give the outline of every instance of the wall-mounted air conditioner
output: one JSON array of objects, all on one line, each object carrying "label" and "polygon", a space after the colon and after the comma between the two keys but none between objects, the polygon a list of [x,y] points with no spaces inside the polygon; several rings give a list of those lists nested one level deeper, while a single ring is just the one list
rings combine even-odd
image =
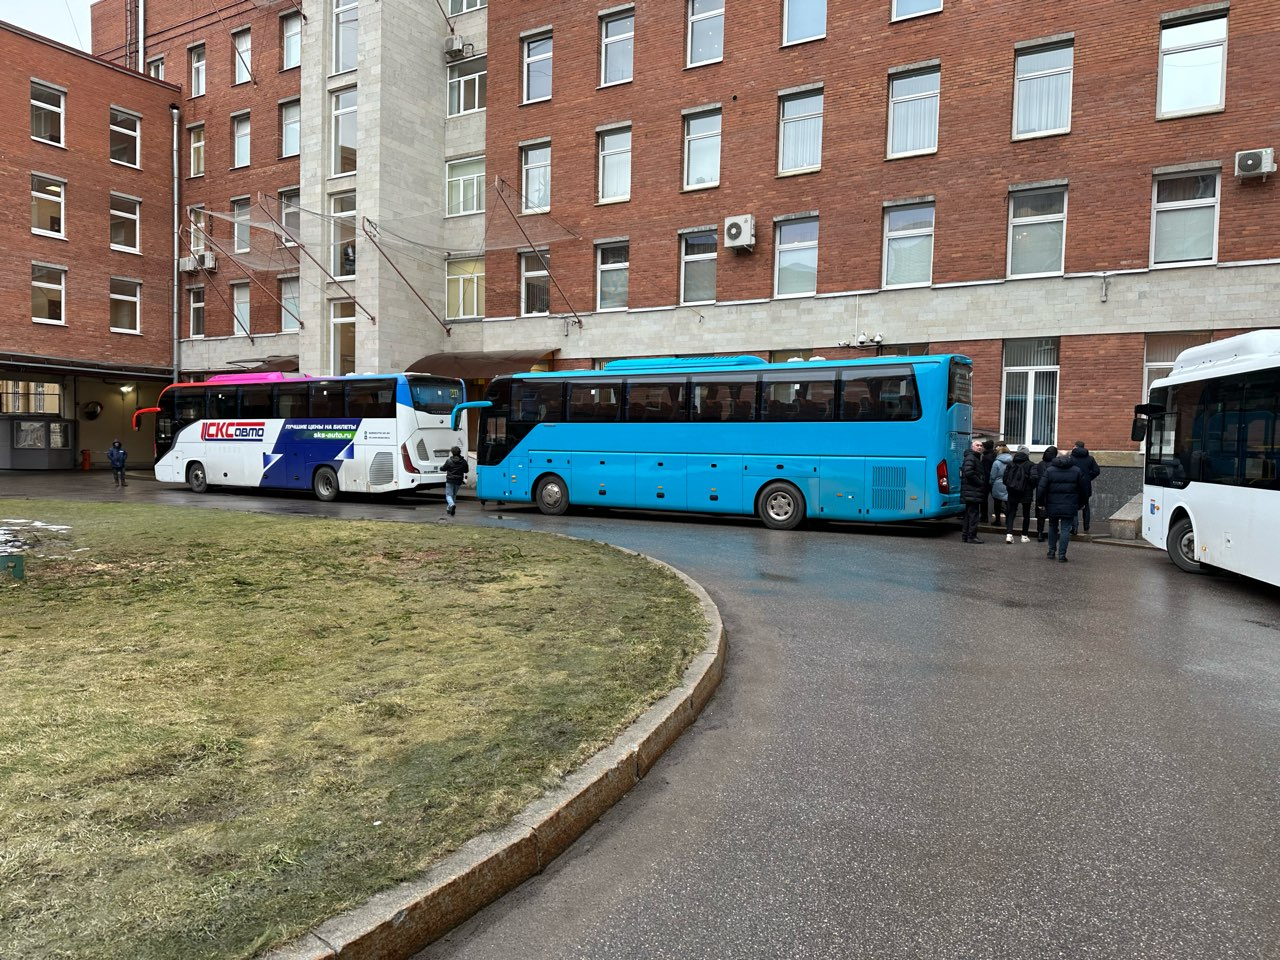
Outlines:
[{"label": "wall-mounted air conditioner", "polygon": [[752,249],[755,241],[754,218],[752,214],[745,214],[727,217],[725,221],[724,243],[725,249]]},{"label": "wall-mounted air conditioner", "polygon": [[465,44],[463,38],[455,34],[450,34],[445,41],[445,54],[447,58],[454,59],[461,57],[464,53]]},{"label": "wall-mounted air conditioner", "polygon": [[1262,148],[1237,152],[1235,156],[1235,176],[1241,178],[1259,176],[1275,173],[1277,169],[1274,153],[1274,148]]}]

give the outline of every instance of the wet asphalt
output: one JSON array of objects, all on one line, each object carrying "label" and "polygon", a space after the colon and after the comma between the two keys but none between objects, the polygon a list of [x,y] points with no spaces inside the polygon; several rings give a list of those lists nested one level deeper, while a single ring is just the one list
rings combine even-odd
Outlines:
[{"label": "wet asphalt", "polygon": [[958,524],[882,527],[829,525],[783,534],[752,521],[594,510],[550,519],[532,509],[462,501],[456,518],[446,519],[438,496],[325,504],[300,496],[217,491],[201,496],[139,477],[117,492],[106,474],[0,473],[0,497],[77,496],[248,510],[546,530],[605,541],[657,556],[703,583],[723,613],[730,649],[724,682],[704,713],[634,790],[541,875],[512,892],[423,952],[417,960],[856,958],[1169,958],[1273,960],[1280,957],[1280,590],[1233,577],[1183,575],[1160,551],[1073,542],[1068,565],[1047,562],[1040,544],[961,544]]}]

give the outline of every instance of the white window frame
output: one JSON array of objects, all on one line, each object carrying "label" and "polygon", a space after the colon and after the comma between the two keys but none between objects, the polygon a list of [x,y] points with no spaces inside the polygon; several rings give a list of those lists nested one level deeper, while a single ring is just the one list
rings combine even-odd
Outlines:
[{"label": "white window frame", "polygon": [[300,310],[300,276],[294,275],[279,278],[281,312],[280,323],[282,332],[289,332],[301,329]]},{"label": "white window frame", "polygon": [[[52,290],[58,291],[58,298],[60,319],[45,318],[32,316],[32,322],[41,324],[66,326],[66,268],[37,262],[32,264],[31,285],[33,289]],[[45,281],[36,279],[35,274],[36,269],[57,272],[59,280],[56,285]]]},{"label": "white window frame", "polygon": [[[783,0],[782,46],[788,46],[826,38],[827,8],[827,0]],[[801,37],[789,37],[792,8],[798,4],[812,4],[821,3],[823,10],[823,24],[821,32]]]},{"label": "white window frame", "polygon": [[[446,161],[446,218],[471,215],[485,212],[485,193],[486,189],[485,156],[479,155]],[[455,175],[454,168],[464,164],[472,164],[480,160],[481,167],[478,173]],[[472,202],[467,202],[469,195]]]},{"label": "white window frame", "polygon": [[[552,156],[550,139],[522,146],[520,151],[521,163],[521,214],[548,213],[551,208],[551,170]],[[544,176],[546,183],[546,204],[542,206],[532,206],[530,184],[533,175]],[[546,162],[531,163],[531,152],[546,149]],[[538,173],[545,169],[545,173]]]},{"label": "white window frame", "polygon": [[301,66],[302,15],[298,13],[290,13],[281,17],[281,71]]},{"label": "white window frame", "polygon": [[[1059,337],[1027,338],[1028,339],[1057,341],[1058,363],[1006,366],[1005,359],[1008,341],[1002,346],[1002,368],[1000,410],[1000,423],[1001,435],[1010,447],[1025,445],[1034,452],[1041,452],[1048,446],[1053,444],[1053,438],[1046,443],[1032,443],[1037,403],[1036,380],[1039,373],[1053,373],[1055,386],[1053,395],[1054,407],[1054,422],[1048,436],[1057,439],[1061,408],[1061,341]],[[1027,406],[1024,431],[1021,437],[1009,436],[1006,405],[1009,394],[1009,375],[1020,373],[1027,374]]]},{"label": "white window frame", "polygon": [[252,37],[251,28],[246,27],[231,33],[233,58],[233,86],[253,81],[252,64]]},{"label": "white window frame", "polygon": [[[819,217],[813,216],[780,221],[775,224],[775,246],[773,287],[775,299],[787,299],[813,297],[817,292],[817,277],[819,238],[818,233]],[[812,290],[783,293],[780,289],[780,272],[784,253],[792,253],[811,250],[814,272],[814,286]],[[784,240],[784,235],[790,227],[811,224],[815,227],[813,240],[806,239],[797,241]]]},{"label": "white window frame", "polygon": [[[520,252],[520,317],[550,316],[549,304],[551,288],[549,264],[549,253],[543,250]],[[528,280],[546,277],[547,287],[548,310],[535,313],[529,312],[527,303],[528,285]],[[538,264],[537,268],[529,269],[530,258]]]},{"label": "white window frame", "polygon": [[246,112],[231,116],[232,138],[232,168],[241,168],[249,166],[251,162],[251,114]]},{"label": "white window frame", "polygon": [[[358,87],[353,86],[333,91],[330,97],[333,153],[331,159],[330,177],[351,176],[358,172],[359,160],[359,146]],[[351,170],[342,170],[344,139],[349,121],[354,165]],[[349,95],[351,99],[350,105],[341,105]]]},{"label": "white window frame", "polygon": [[[301,126],[301,101],[296,99],[280,104],[280,111],[281,135],[280,149],[281,158],[298,156],[300,152]],[[291,127],[293,136],[292,150],[290,150],[290,133]]]},{"label": "white window frame", "polygon": [[[132,328],[114,326],[114,310],[109,309],[109,328],[111,332],[140,335],[141,295],[142,282],[132,279],[112,276],[109,280],[109,302],[132,303],[132,307],[134,324]],[[118,293],[111,289],[111,285],[117,283],[133,285],[134,292],[132,296],[122,293]]]},{"label": "white window frame", "polygon": [[[616,203],[631,200],[631,158],[633,139],[632,126],[624,126],[597,132],[597,203]],[[613,196],[605,196],[606,170],[612,160],[625,156],[626,160],[626,192]],[[617,147],[606,148],[606,139],[626,133],[626,148]]]},{"label": "white window frame", "polygon": [[[932,154],[937,153],[940,129],[940,102],[941,72],[939,67],[934,67],[891,75],[889,79],[889,114],[886,158],[893,159]],[[893,149],[896,108],[901,105],[928,99],[933,99],[933,146],[898,152],[895,153]],[[897,82],[929,75],[937,77],[937,89],[920,93],[895,96],[893,90]]]},{"label": "white window frame", "polygon": [[[1009,195],[1006,276],[1011,279],[1025,279],[1043,277],[1062,276],[1065,268],[1065,252],[1068,194],[1066,186],[1039,189],[1016,191]],[[1062,226],[1058,266],[1056,270],[1030,273],[1013,273],[1015,234],[1018,227],[1061,222]],[[1062,198],[1062,213],[1020,217],[1015,218],[1014,211],[1015,204],[1018,198],[1030,195],[1048,195],[1060,194]]]},{"label": "white window frame", "polygon": [[[187,288],[188,298],[188,339],[202,339],[205,334],[205,290],[203,286]],[[198,307],[199,313],[199,328],[197,333],[196,313]]]},{"label": "white window frame", "polygon": [[[606,274],[625,271],[628,275],[628,302],[629,300],[629,273],[630,267],[629,242],[624,241],[596,244],[596,312],[626,312],[629,308],[628,304],[607,307],[603,305],[602,298],[604,283],[604,278]],[[605,250],[617,250],[621,248],[626,250],[628,256],[624,262],[607,264],[603,263]]]},{"label": "white window frame", "polygon": [[340,351],[341,347],[341,339],[338,328],[345,325],[350,325],[354,333],[356,318],[356,305],[353,299],[332,299],[329,304],[330,340],[330,366],[329,375],[343,375]]},{"label": "white window frame", "polygon": [[[686,268],[689,263],[712,261],[714,263],[718,258],[719,242],[715,231],[707,230],[685,234],[680,237],[680,283],[679,296],[681,305],[693,305],[712,304],[716,302],[715,291],[716,283],[713,281],[713,297],[708,300],[686,300]],[[711,236],[716,242],[712,252],[703,254],[690,254],[687,249],[688,243],[692,238]]]},{"label": "white window frame", "polygon": [[[723,62],[725,4],[725,0],[719,0],[719,7],[710,8],[700,13],[695,14],[694,7],[698,0],[687,0],[686,17],[687,22],[686,37],[686,68]],[[708,22],[718,18],[720,22],[720,56],[701,60],[694,60],[694,33],[695,23]]]},{"label": "white window frame", "polygon": [[[522,53],[522,102],[526,104],[545,101],[552,98],[554,40],[552,33],[547,32],[524,38],[521,45]],[[545,62],[548,68],[547,82],[548,88],[546,95],[530,97],[531,73],[536,69],[535,64],[539,65]],[[544,43],[548,45],[545,53],[532,54],[532,45]]]},{"label": "white window frame", "polygon": [[[684,136],[683,141],[684,149],[682,182],[684,190],[710,189],[719,186],[721,170],[723,126],[723,113],[720,108],[686,114],[683,119]],[[716,172],[714,181],[695,184],[689,182],[692,151],[699,142],[713,138],[716,142]],[[720,123],[713,133],[691,133],[691,126],[697,120],[706,118],[715,116]]]},{"label": "white window frame", "polygon": [[189,177],[203,177],[205,173],[205,127],[203,123],[188,128],[188,163]]},{"label": "white window frame", "polygon": [[233,253],[245,253],[251,250],[251,232],[250,217],[251,201],[247,198],[240,198],[232,201],[233,247]]},{"label": "white window frame", "polygon": [[[447,66],[447,93],[446,116],[451,117],[461,116],[485,110],[487,98],[487,55],[481,55]],[[477,72],[465,74],[458,73],[462,68],[480,63],[484,68]],[[465,106],[470,96],[476,105],[469,107]]]},{"label": "white window frame", "polygon": [[[446,260],[446,320],[465,320],[482,319],[484,315],[485,263],[483,257],[462,257]],[[478,263],[478,270],[470,267],[466,273],[457,268]],[[449,307],[456,302],[458,309],[455,313]],[[468,312],[468,304],[472,308]]]},{"label": "white window frame", "polygon": [[206,93],[207,77],[207,52],[204,44],[199,44],[190,48],[189,54],[190,94],[191,98],[202,96]]},{"label": "white window frame", "polygon": [[206,249],[206,231],[207,217],[203,204],[188,207],[187,212],[189,239],[188,247],[193,255],[201,253]]},{"label": "white window frame", "polygon": [[910,19],[921,16],[924,16],[940,12],[943,8],[943,0],[935,0],[935,5],[925,9],[904,13],[900,12],[899,7],[901,0],[891,0],[891,22]]},{"label": "white window frame", "polygon": [[[1180,117],[1220,111],[1225,109],[1225,99],[1229,32],[1228,11],[1224,9],[1208,16],[1178,20],[1161,25],[1161,31],[1158,70],[1156,116],[1160,119]],[[1218,97],[1216,102],[1177,110],[1166,111],[1163,104],[1165,83],[1168,78],[1166,67],[1166,57],[1198,51],[1205,51],[1221,47]],[[1167,31],[1217,20],[1222,20],[1224,25],[1222,40],[1201,41],[1165,48],[1165,36]]]},{"label": "white window frame", "polygon": [[[1012,124],[1012,140],[1022,140],[1066,134],[1070,132],[1074,89],[1074,41],[1058,42],[1015,50],[1014,93]],[[1024,132],[1018,130],[1019,109],[1023,95],[1023,87],[1039,80],[1062,75],[1068,76],[1068,88],[1065,125]],[[1071,64],[1065,67],[1059,67],[1042,70],[1023,75],[1019,73],[1019,61],[1024,57],[1063,49],[1071,51]]]},{"label": "white window frame", "polygon": [[159,56],[147,60],[146,65],[146,71],[148,76],[156,79],[163,80],[164,76],[165,56]]},{"label": "white window frame", "polygon": [[141,201],[135,198],[115,193],[111,193],[109,197],[109,217],[110,225],[114,227],[114,222],[118,219],[125,221],[132,221],[135,242],[133,246],[121,245],[111,242],[110,249],[123,252],[140,253],[141,233],[140,215]]},{"label": "white window frame", "polygon": [[[1153,178],[1152,189],[1152,208],[1150,242],[1150,265],[1152,269],[1160,269],[1190,266],[1212,265],[1217,263],[1218,257],[1221,199],[1221,170],[1206,169],[1158,175]],[[1214,210],[1213,239],[1211,256],[1207,259],[1199,259],[1176,261],[1158,261],[1156,245],[1157,235],[1157,221],[1161,213],[1208,207],[1212,206]],[[1172,201],[1161,203],[1157,201],[1159,182],[1170,180],[1203,176],[1213,176],[1215,180],[1215,190],[1213,199],[1198,199],[1187,201]]]},{"label": "white window frame", "polygon": [[278,201],[280,214],[279,220],[282,231],[291,231],[292,235],[282,233],[279,245],[283,247],[297,246],[298,242],[296,238],[301,234],[301,223],[300,188],[294,187],[280,190],[278,194]]},{"label": "white window frame", "polygon": [[[633,81],[634,75],[635,9],[632,9],[604,16],[600,18],[601,60],[600,87],[610,86]],[[631,52],[630,61],[630,68],[623,79],[607,80],[611,46],[618,46],[625,43],[629,44]],[[609,26],[625,20],[631,21],[631,30],[611,37],[608,32]]]},{"label": "white window frame", "polygon": [[[109,157],[111,163],[134,168],[140,168],[141,160],[141,117],[137,114],[112,105],[109,109],[109,140],[111,134],[120,134],[133,139],[133,149],[134,161],[118,160],[113,157]],[[121,125],[116,115],[121,118],[126,118],[133,121],[133,130]]]},{"label": "white window frame", "polygon": [[[783,175],[816,171],[821,169],[822,140],[825,102],[824,89],[818,88],[811,90],[779,96],[779,107],[778,172]],[[788,127],[801,125],[816,118],[818,126],[818,159],[816,164],[793,167],[785,167],[784,162]],[[789,117],[786,116],[786,105],[814,99],[818,101],[817,111]]]},{"label": "white window frame", "polygon": [[[58,215],[59,231],[46,230],[33,225],[31,229],[32,234],[62,239],[66,239],[66,181],[59,178],[37,173],[31,173],[31,191],[33,214],[38,201],[49,202],[56,202],[58,207]],[[37,189],[36,183],[37,179],[53,185],[57,185],[58,189],[56,198]]]},{"label": "white window frame", "polygon": [[449,0],[449,15],[454,16],[482,8],[487,6],[487,0]]},{"label": "white window frame", "polygon": [[[57,115],[58,138],[54,140],[47,139],[36,135],[33,131],[30,138],[38,142],[50,144],[65,148],[66,94],[64,90],[36,80],[31,80],[29,90],[30,107]],[[55,96],[59,102],[55,106],[36,99],[35,92],[36,88],[45,93]]]},{"label": "white window frame", "polygon": [[[359,0],[333,0],[333,53],[331,65],[333,76],[358,69],[359,60]],[[353,43],[355,49],[347,50],[343,40]],[[346,66],[344,54],[350,54],[350,64]]]},{"label": "white window frame", "polygon": [[[331,267],[335,279],[353,279],[356,275],[358,260],[356,219],[357,215],[356,196],[355,191],[346,191],[330,195],[330,220],[333,240]],[[342,248],[349,238],[352,251],[350,272],[346,272],[346,266],[343,261]],[[340,205],[344,204],[347,200],[351,201],[351,210],[339,210]]]},{"label": "white window frame", "polygon": [[249,336],[251,332],[251,289],[249,281],[236,281],[229,284],[230,289],[233,325],[232,336]]},{"label": "white window frame", "polygon": [[[932,271],[936,232],[936,204],[933,200],[919,203],[897,204],[885,208],[883,216],[882,267],[881,284],[883,289],[908,289],[932,286]],[[924,236],[930,237],[930,264],[928,279],[903,283],[889,283],[889,252],[892,240]],[[905,210],[928,208],[931,213],[929,228],[890,229],[891,214]]]}]

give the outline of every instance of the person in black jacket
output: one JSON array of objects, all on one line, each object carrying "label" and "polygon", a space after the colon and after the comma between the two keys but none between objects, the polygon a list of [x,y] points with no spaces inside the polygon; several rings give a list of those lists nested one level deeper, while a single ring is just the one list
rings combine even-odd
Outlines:
[{"label": "person in black jacket", "polygon": [[[1087,491],[1082,500],[1083,523],[1085,532],[1090,530],[1091,515],[1090,508],[1090,500],[1092,493],[1092,483],[1100,475],[1100,467],[1095,459],[1089,452],[1083,440],[1077,440],[1071,452],[1072,463],[1079,469],[1085,479]],[[1077,521],[1073,518],[1072,531],[1074,535],[1077,531]]]},{"label": "person in black jacket", "polygon": [[1047,516],[1044,503],[1038,494],[1039,479],[1058,455],[1058,448],[1052,445],[1043,450],[1042,460],[1033,466],[1031,490],[1036,493],[1035,511],[1037,527],[1037,541],[1042,543],[1046,541],[1046,524]]},{"label": "person in black jacket", "polygon": [[446,474],[445,493],[448,515],[454,515],[456,511],[456,495],[459,488],[464,482],[469,469],[468,463],[458,446],[453,446],[450,451],[451,455],[445,462],[442,468]]},{"label": "person in black jacket", "polygon": [[964,504],[964,516],[962,532],[962,541],[968,543],[984,543],[976,536],[980,510],[986,502],[988,485],[987,475],[982,463],[983,446],[981,441],[974,440],[969,450],[965,452],[961,470],[961,498]]},{"label": "person in black jacket", "polygon": [[1035,490],[1033,478],[1035,467],[1030,461],[1029,448],[1020,445],[1009,463],[1005,465],[1001,480],[1005,487],[1007,495],[1006,530],[1006,543],[1013,543],[1013,533],[1016,515],[1020,506],[1022,511],[1021,543],[1029,543],[1030,510]]},{"label": "person in black jacket", "polygon": [[1070,456],[1062,455],[1054,459],[1046,470],[1042,470],[1038,486],[1038,498],[1044,503],[1049,525],[1048,551],[1047,557],[1052,560],[1056,554],[1059,562],[1067,562],[1066,554],[1071,534],[1071,524],[1085,495],[1086,481],[1078,467],[1074,466]]}]

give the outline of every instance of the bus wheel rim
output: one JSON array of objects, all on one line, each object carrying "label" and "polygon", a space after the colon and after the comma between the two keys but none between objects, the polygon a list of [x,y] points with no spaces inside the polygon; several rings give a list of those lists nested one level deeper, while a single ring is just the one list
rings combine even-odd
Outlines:
[{"label": "bus wheel rim", "polygon": [[1178,540],[1178,548],[1183,558],[1193,563],[1198,562],[1195,550],[1195,539],[1193,530],[1189,530]]},{"label": "bus wheel rim", "polygon": [[774,520],[784,521],[790,518],[794,511],[794,504],[791,497],[783,492],[776,492],[768,498],[767,508],[770,515]]},{"label": "bus wheel rim", "polygon": [[557,507],[563,498],[563,492],[558,484],[552,482],[544,485],[542,491],[542,499],[545,504],[550,507]]}]

